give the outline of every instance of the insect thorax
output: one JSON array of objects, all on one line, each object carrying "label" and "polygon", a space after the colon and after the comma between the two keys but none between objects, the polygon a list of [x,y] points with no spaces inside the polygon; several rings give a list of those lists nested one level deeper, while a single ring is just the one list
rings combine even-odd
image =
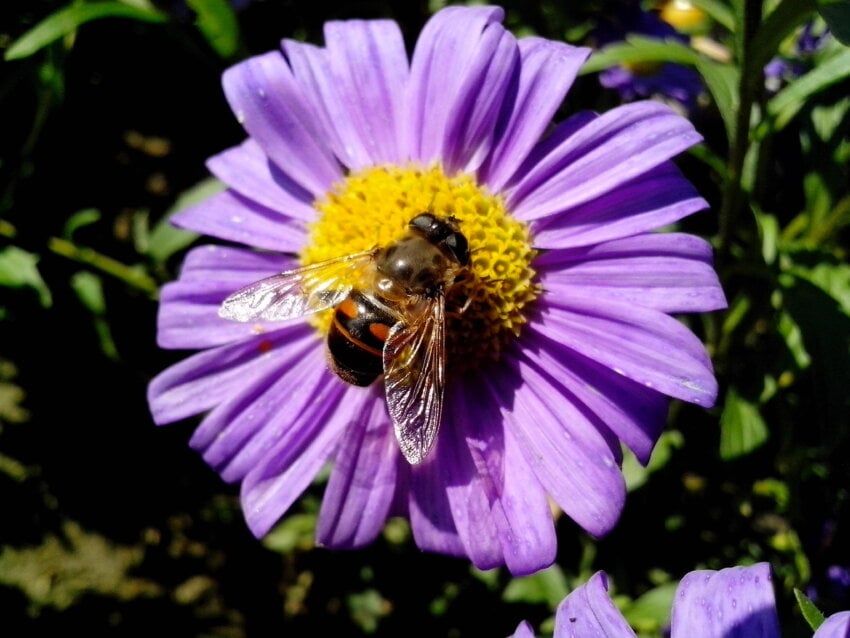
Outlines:
[{"label": "insect thorax", "polygon": [[445,255],[441,249],[426,239],[418,236],[411,236],[403,239],[381,250],[376,258],[376,267],[379,273],[405,289],[408,294],[424,296],[431,296],[442,289],[453,280],[457,266]]}]

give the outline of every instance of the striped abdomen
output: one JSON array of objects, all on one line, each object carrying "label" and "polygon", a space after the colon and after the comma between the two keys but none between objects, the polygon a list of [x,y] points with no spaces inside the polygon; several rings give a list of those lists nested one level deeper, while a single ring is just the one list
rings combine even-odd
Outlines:
[{"label": "striped abdomen", "polygon": [[383,373],[383,364],[382,353],[384,344],[391,328],[397,320],[387,307],[359,291],[355,289],[345,301],[336,306],[331,327],[328,333],[328,347],[332,369],[346,382],[360,386],[368,386]]}]

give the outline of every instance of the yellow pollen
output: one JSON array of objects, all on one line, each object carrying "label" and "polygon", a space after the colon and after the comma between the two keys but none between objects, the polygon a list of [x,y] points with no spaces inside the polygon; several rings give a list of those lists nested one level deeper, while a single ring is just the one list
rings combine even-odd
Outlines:
[{"label": "yellow pollen", "polygon": [[[420,213],[429,212],[442,217],[454,216],[469,243],[470,255],[469,275],[446,290],[447,327],[446,334],[449,367],[456,370],[468,370],[497,359],[505,345],[519,335],[529,306],[541,292],[531,263],[535,256],[528,228],[509,214],[502,199],[479,186],[471,176],[462,174],[449,177],[438,167],[425,168],[384,166],[353,173],[332,188],[325,198],[314,203],[320,217],[310,226],[310,238],[300,258],[304,265],[393,243],[407,234],[409,221]],[[325,335],[332,316],[327,312],[317,317],[314,325]]]}]

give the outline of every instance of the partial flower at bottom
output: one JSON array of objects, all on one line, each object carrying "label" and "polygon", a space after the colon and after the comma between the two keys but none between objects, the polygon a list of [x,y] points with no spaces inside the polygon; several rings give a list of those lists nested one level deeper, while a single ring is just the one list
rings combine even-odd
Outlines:
[{"label": "partial flower at bottom", "polygon": [[[674,597],[670,633],[671,638],[781,638],[770,566],[766,562],[747,567],[732,567],[717,571],[701,570],[688,573],[679,584]],[[607,578],[603,572],[598,572],[586,583],[577,588],[560,603],[556,612],[554,638],[637,638],[635,634],[609,597]],[[847,638],[850,634],[850,612],[840,612],[827,619],[815,633],[814,638]],[[533,638],[535,632],[527,622],[522,622],[511,638]]]},{"label": "partial flower at bottom", "polygon": [[[330,460],[333,465],[318,520],[317,542],[330,547],[353,548],[373,541],[389,516],[407,516],[420,549],[467,557],[481,569],[505,564],[518,575],[550,565],[557,549],[548,496],[587,532],[600,537],[615,527],[627,493],[620,469],[622,441],[645,463],[665,422],[668,397],[712,407],[718,389],[702,342],[670,313],[710,311],[725,307],[708,243],[692,235],[652,232],[707,207],[705,202],[669,159],[701,140],[690,123],[659,102],[638,102],[604,113],[578,112],[550,130],[550,122],[590,51],[535,37],[517,39],[502,27],[499,7],[451,7],[438,12],[424,28],[409,62],[398,25],[388,20],[326,23],[324,48],[285,39],[281,49],[243,61],[224,73],[224,93],[249,139],[209,160],[209,169],[229,188],[176,216],[176,225],[245,247],[206,245],[189,252],[178,280],[162,289],[157,341],[163,348],[203,350],[161,373],[149,386],[149,403],[158,425],[205,413],[190,443],[227,481],[238,482],[247,523],[258,537],[268,532]],[[278,272],[398,240],[414,215],[426,211],[456,218],[470,243],[472,276],[459,291],[471,304],[447,322],[448,373],[445,408],[436,446],[422,463],[411,465],[399,453],[379,380],[369,388],[349,386],[327,369],[324,340],[328,323],[321,315],[304,321],[236,323],[218,317],[220,302],[241,287]]]}]

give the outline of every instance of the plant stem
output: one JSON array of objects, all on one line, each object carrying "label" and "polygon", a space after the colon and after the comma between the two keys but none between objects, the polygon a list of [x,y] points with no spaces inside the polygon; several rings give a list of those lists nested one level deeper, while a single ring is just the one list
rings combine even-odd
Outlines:
[{"label": "plant stem", "polygon": [[739,212],[743,204],[742,174],[749,141],[749,128],[756,87],[753,77],[750,45],[761,20],[762,8],[762,0],[743,0],[741,8],[743,15],[738,44],[739,63],[741,70],[739,82],[739,107],[737,112],[734,135],[730,142],[730,152],[720,214],[720,227],[717,259],[719,263],[727,258],[733,231]]},{"label": "plant stem", "polygon": [[126,265],[110,257],[104,255],[90,248],[80,247],[64,239],[53,237],[48,241],[48,248],[54,253],[87,265],[121,280],[131,286],[148,294],[152,297],[156,295],[158,288],[156,282],[145,273],[135,268]]}]

